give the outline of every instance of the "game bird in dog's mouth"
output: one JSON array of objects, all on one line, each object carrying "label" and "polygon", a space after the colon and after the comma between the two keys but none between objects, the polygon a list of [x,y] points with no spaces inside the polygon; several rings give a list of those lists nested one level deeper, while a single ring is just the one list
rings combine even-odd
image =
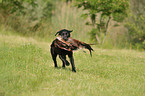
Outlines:
[{"label": "game bird in dog's mouth", "polygon": [[[68,66],[70,65],[71,62],[72,70],[74,72],[76,72],[76,70],[73,57],[73,51],[79,49],[84,48],[89,50],[90,51],[90,55],[92,56],[92,52],[93,50],[90,45],[90,44],[85,43],[78,40],[74,39],[71,37],[70,36],[70,32],[71,34],[72,30],[69,30],[63,29],[59,31],[54,35],[56,36],[57,34],[60,36],[56,37],[56,39],[52,42],[51,47],[51,52],[52,58],[54,62],[55,67],[59,67],[57,65],[57,63],[56,58],[58,54],[60,56],[58,57],[62,60],[63,66],[61,67],[65,68],[65,65]],[[68,55],[69,59],[70,59],[70,63],[66,60],[66,55]]]}]

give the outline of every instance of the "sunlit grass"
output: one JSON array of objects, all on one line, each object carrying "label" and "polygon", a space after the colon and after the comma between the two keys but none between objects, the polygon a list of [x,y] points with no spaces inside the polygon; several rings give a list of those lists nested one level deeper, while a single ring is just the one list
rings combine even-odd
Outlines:
[{"label": "sunlit grass", "polygon": [[94,50],[93,57],[90,57],[89,52],[85,53],[80,50],[74,52],[74,56],[77,73],[73,73],[71,70],[71,66],[65,68],[65,69],[61,68],[62,65],[60,60],[57,58],[59,67],[57,70],[53,66],[53,62],[50,55],[50,42],[41,42],[36,40],[32,38],[27,38],[19,36],[14,36],[0,35],[0,95],[11,96],[63,96],[61,95],[70,96],[143,96],[145,87],[145,70],[145,52],[138,52],[134,50],[130,50],[100,49],[93,45]]}]

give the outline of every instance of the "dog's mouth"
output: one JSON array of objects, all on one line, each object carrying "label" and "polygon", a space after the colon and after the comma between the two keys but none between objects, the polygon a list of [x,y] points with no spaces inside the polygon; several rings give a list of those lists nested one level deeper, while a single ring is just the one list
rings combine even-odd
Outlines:
[{"label": "dog's mouth", "polygon": [[63,32],[61,35],[64,40],[67,41],[70,36],[68,32]]},{"label": "dog's mouth", "polygon": [[63,38],[66,42],[68,39],[68,37],[63,37]]}]

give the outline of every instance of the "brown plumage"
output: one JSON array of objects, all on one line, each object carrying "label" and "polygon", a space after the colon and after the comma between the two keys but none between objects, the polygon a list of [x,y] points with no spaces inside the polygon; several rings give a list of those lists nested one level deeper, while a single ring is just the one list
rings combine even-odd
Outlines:
[{"label": "brown plumage", "polygon": [[89,44],[79,41],[80,40],[72,39],[70,36],[69,39],[67,41],[63,40],[63,38],[59,36],[59,38],[58,36],[54,42],[55,47],[59,47],[60,48],[68,51],[72,51],[83,48],[88,49],[90,52],[90,54],[92,57],[92,53],[91,53],[93,50]]}]

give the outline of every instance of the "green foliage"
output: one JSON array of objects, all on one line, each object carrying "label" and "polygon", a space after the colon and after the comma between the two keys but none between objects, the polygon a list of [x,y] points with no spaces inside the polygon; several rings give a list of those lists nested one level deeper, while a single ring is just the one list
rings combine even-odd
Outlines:
[{"label": "green foliage", "polygon": [[130,14],[130,16],[127,20],[125,25],[128,30],[130,42],[133,46],[133,48],[138,49],[144,49],[145,51],[145,43],[144,45],[145,39],[145,21],[144,23],[145,17],[145,11],[143,10],[144,8],[145,10],[143,1],[139,1],[138,3],[138,0],[132,0],[132,1],[131,5],[132,4],[131,8],[132,10]]},{"label": "green foliage", "polygon": [[83,6],[85,10],[88,9],[90,14],[95,14],[101,12],[102,12],[102,15],[111,16],[109,15],[115,14],[117,13],[126,15],[126,9],[127,9],[129,5],[128,4],[129,1],[127,0],[128,1],[124,0],[75,0],[79,2],[78,7],[82,7]]},{"label": "green foliage", "polygon": [[[0,34],[11,35],[20,35],[21,32],[21,36],[24,35],[30,35],[42,41],[42,40],[47,41],[54,40],[52,39],[57,38],[53,35],[59,30],[64,28],[71,29],[73,30],[72,37],[85,42],[90,43],[99,42],[101,48],[129,48],[144,49],[145,44],[144,37],[144,13],[144,2],[141,0],[132,0],[130,1],[131,9],[132,10],[128,18],[123,21],[126,16],[127,18],[127,14],[126,14],[128,6],[128,0],[73,0],[1,0],[0,3],[0,29],[2,33]],[[74,3],[76,3],[78,7],[82,7],[79,9],[73,6]],[[123,25],[124,21],[126,24],[126,29]],[[91,38],[89,42],[89,37],[91,37]],[[115,13],[110,13],[110,12],[114,12]],[[129,30],[127,33],[127,29]],[[128,40],[129,42],[126,41]]]},{"label": "green foliage", "polygon": [[42,30],[46,25],[48,26],[50,22],[50,19],[52,15],[52,10],[53,6],[51,2],[48,0],[16,0],[3,0],[0,4],[0,13],[1,13],[0,17],[2,18],[1,23],[2,24],[10,27],[16,31],[23,34],[34,34],[38,31]]},{"label": "green foliage", "polygon": [[[97,40],[99,44],[104,43],[106,37],[108,32],[107,30],[109,25],[110,20],[120,22],[124,20],[127,15],[127,11],[129,7],[129,0],[76,0],[78,8],[83,7],[84,10],[88,10],[87,15],[86,13],[83,15],[81,16],[89,16],[91,20],[91,23],[86,23],[92,25],[96,29],[96,33],[95,35],[97,36],[94,36],[91,38],[96,37]],[[103,40],[101,34],[100,36],[98,35],[103,33],[104,35]],[[99,21],[97,21],[97,18],[99,18]],[[92,32],[94,32],[93,30]]]},{"label": "green foliage", "polygon": [[98,29],[92,28],[91,32],[89,32],[90,37],[91,41],[96,42],[96,36],[95,38],[96,34],[96,30]]}]

